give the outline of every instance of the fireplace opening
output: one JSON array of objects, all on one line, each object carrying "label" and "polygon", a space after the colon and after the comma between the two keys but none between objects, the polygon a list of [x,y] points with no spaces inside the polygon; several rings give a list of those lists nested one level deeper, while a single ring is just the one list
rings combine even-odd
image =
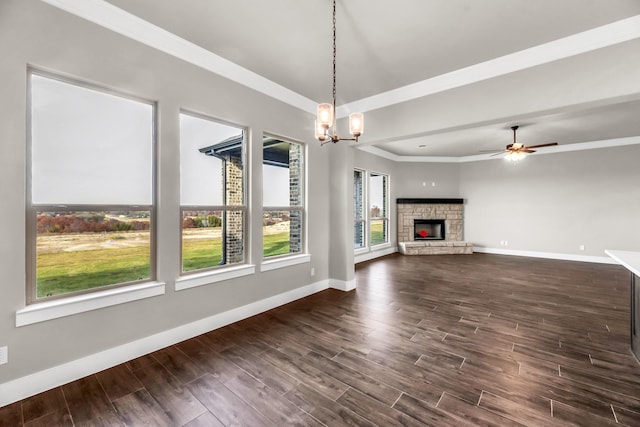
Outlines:
[{"label": "fireplace opening", "polygon": [[445,240],[445,220],[437,219],[414,219],[414,240]]}]

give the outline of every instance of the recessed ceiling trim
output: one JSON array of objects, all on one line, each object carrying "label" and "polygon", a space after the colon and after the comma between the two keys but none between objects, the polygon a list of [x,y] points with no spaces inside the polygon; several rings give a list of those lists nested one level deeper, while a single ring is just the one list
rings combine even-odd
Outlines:
[{"label": "recessed ceiling trim", "polygon": [[315,114],[316,108],[315,102],[258,74],[251,71],[138,17],[115,6],[103,0],[41,0],[60,9],[113,31],[117,33],[161,51],[242,85],[307,112]]},{"label": "recessed ceiling trim", "polygon": [[[401,156],[370,145],[360,145],[354,144],[353,147],[366,152],[397,162],[447,163],[464,163],[477,161],[496,160],[501,160],[502,157],[492,155],[491,153],[475,155],[455,157],[423,156]],[[528,155],[540,155],[587,150],[591,149],[610,148],[623,146],[640,144],[640,136],[629,137],[569,144],[545,148],[545,149]]]},{"label": "recessed ceiling trim", "polygon": [[473,65],[408,85],[345,104],[337,108],[338,117],[345,117],[352,111],[360,111],[364,112],[389,106],[474,83],[584,53],[635,39],[640,37],[640,14],[589,30]]},{"label": "recessed ceiling trim", "polygon": [[[364,112],[408,101],[525,69],[627,41],[640,38],[640,14],[628,18],[527,49],[470,66],[339,106],[336,111],[337,117],[342,118],[354,111]],[[161,28],[103,0],[40,0],[46,3],[108,29],[185,61],[311,114],[316,113],[316,102]]]}]

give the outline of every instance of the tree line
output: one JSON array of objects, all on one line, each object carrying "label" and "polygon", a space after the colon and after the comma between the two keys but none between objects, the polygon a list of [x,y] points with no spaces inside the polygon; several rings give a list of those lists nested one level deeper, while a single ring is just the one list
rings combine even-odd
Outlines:
[{"label": "tree line", "polygon": [[54,215],[48,214],[39,214],[37,217],[37,234],[44,234],[80,233],[97,232],[112,232],[142,230],[149,230],[149,222],[136,220],[126,221],[122,221],[112,218],[108,218],[104,215],[96,214],[86,216],[58,214]]}]

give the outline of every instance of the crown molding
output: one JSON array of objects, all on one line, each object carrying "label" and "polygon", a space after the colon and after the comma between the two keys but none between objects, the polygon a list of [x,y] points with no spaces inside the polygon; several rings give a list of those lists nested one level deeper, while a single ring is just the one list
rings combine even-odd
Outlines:
[{"label": "crown molding", "polygon": [[[354,149],[355,148],[383,158],[397,162],[448,163],[465,163],[478,161],[497,160],[501,160],[503,157],[498,157],[491,154],[485,154],[455,157],[441,156],[401,156],[370,145],[361,145],[353,144]],[[608,148],[640,144],[640,136],[629,137],[569,144],[550,147],[545,148],[544,150],[529,154],[528,156],[534,156],[595,149]]]},{"label": "crown molding", "polygon": [[337,108],[338,117],[346,117],[350,111],[357,111],[364,112],[381,108],[404,102],[511,73],[628,41],[640,38],[640,14],[569,36],[473,65],[456,70],[408,85],[345,104]]},{"label": "crown molding", "polygon": [[[525,69],[627,41],[640,38],[640,14],[628,18],[477,64],[339,106],[336,112],[337,118],[342,118],[354,111],[364,112],[408,101]],[[209,71],[299,109],[315,115],[317,103],[310,99],[251,71],[115,6],[103,0],[40,0],[48,4]]]},{"label": "crown molding", "polygon": [[103,0],[41,0],[43,2],[101,26],[110,30],[216,74],[299,109],[314,114],[316,113],[316,102],[220,56],[115,6]]}]

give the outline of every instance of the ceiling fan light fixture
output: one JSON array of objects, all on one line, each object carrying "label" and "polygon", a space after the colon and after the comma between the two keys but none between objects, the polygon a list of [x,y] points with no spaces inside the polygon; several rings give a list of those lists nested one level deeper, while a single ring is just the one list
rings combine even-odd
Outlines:
[{"label": "ceiling fan light fixture", "polygon": [[513,162],[517,162],[525,158],[526,156],[527,155],[523,152],[515,151],[511,151],[506,154],[504,158],[508,161]]}]

